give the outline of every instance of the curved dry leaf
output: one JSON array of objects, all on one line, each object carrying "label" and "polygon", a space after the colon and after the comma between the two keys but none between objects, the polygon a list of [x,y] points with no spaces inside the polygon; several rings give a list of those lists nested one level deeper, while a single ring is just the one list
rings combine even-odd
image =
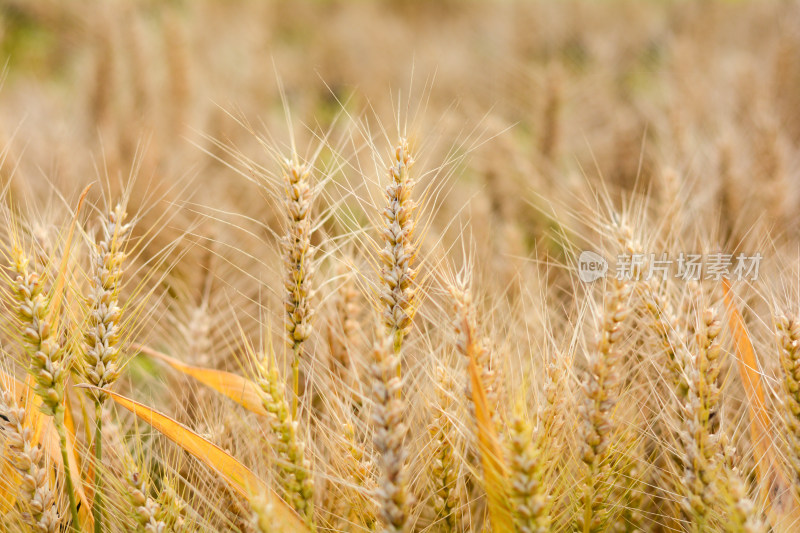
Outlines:
[{"label": "curved dry leaf", "polygon": [[77,206],[70,225],[64,247],[64,255],[59,266],[58,275],[54,282],[53,288],[50,295],[52,304],[45,321],[54,325],[54,329],[58,329],[58,320],[60,316],[60,311],[66,286],[67,278],[67,270],[69,265],[71,244],[73,239],[78,220],[79,215],[86,197],[93,184],[88,184],[80,195]]},{"label": "curved dry leaf", "polygon": [[777,532],[786,532],[795,531],[796,526],[800,521],[800,504],[795,497],[795,491],[775,455],[771,430],[773,426],[767,408],[764,389],[755,350],[746,328],[744,320],[736,305],[730,283],[727,279],[723,279],[724,298],[728,313],[728,322],[734,341],[736,362],[741,380],[747,396],[751,438],[759,485],[768,507],[767,515],[773,530]]},{"label": "curved dry leaf", "polygon": [[[266,505],[270,508],[274,527],[280,532],[310,532],[309,528],[295,511],[284,502],[267,484],[241,463],[222,449],[176,421],[140,403],[110,391],[103,389],[117,404],[130,411],[189,453],[215,471],[231,485],[233,489],[251,502],[256,502],[261,498],[266,499]],[[95,388],[84,385],[80,387]]]},{"label": "curved dry leaf", "polygon": [[135,345],[134,348],[143,353],[156,358],[166,363],[176,370],[190,376],[209,387],[228,397],[249,411],[265,416],[269,414],[264,407],[261,393],[256,384],[245,378],[232,373],[188,365],[163,353],[145,346]]}]

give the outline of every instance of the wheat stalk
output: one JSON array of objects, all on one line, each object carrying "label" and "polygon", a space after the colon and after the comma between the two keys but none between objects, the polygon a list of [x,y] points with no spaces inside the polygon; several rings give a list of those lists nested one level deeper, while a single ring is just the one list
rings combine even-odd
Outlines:
[{"label": "wheat stalk", "polygon": [[719,410],[720,392],[717,382],[720,371],[719,357],[721,350],[719,336],[721,324],[714,309],[709,307],[703,311],[696,335],[696,354],[686,361],[683,370],[687,380],[688,391],[683,408],[684,416],[684,428],[682,432],[685,471],[682,484],[687,493],[684,508],[692,520],[691,529],[698,532],[706,531],[712,514],[722,499],[727,511],[725,519],[728,531],[757,531],[761,526],[752,504],[748,499],[744,484],[733,467],[730,459],[726,460],[727,451],[718,431],[714,431],[711,418]]},{"label": "wheat stalk", "polygon": [[551,519],[549,513],[548,495],[544,484],[545,480],[546,468],[544,461],[545,453],[543,448],[544,440],[535,436],[530,422],[518,414],[511,421],[507,446],[510,477],[510,496],[512,501],[516,528],[521,533],[545,533],[550,531]]},{"label": "wheat stalk", "polygon": [[345,482],[344,495],[336,498],[341,500],[339,505],[334,504],[340,519],[339,529],[350,531],[357,531],[361,529],[373,531],[377,522],[374,510],[374,503],[370,496],[374,485],[373,476],[373,464],[361,443],[357,441],[354,427],[349,423],[345,423],[344,428],[343,473]]},{"label": "wheat stalk", "polygon": [[328,327],[328,336],[334,372],[340,379],[344,379],[352,364],[352,351],[357,345],[359,326],[358,315],[359,311],[358,300],[358,292],[355,286],[353,277],[345,272],[341,267],[338,274],[346,278],[337,292],[335,303],[335,314]]},{"label": "wheat stalk", "polygon": [[[51,320],[51,301],[44,292],[43,282],[39,275],[29,269],[29,259],[19,247],[15,246],[12,251],[12,261],[11,270],[15,276],[12,281],[11,291],[16,303],[16,310],[25,347],[30,357],[30,365],[29,370],[35,381],[34,391],[42,400],[40,410],[45,414],[52,417],[59,437],[63,464],[68,465],[66,429],[64,423],[64,393],[69,364],[65,357],[65,350],[59,343],[57,327]],[[65,478],[74,528],[79,528],[77,507],[70,469],[65,467]]]},{"label": "wheat stalk", "polygon": [[[114,383],[119,376],[120,370],[120,326],[122,311],[119,305],[120,280],[124,271],[123,264],[126,255],[123,249],[132,229],[131,224],[125,224],[126,212],[118,204],[108,215],[101,227],[102,236],[95,245],[92,255],[91,290],[87,298],[89,306],[89,315],[84,336],[84,346],[83,357],[85,377],[89,383],[99,388],[107,387]],[[92,392],[98,404],[102,404],[105,397],[103,392],[93,388]]]},{"label": "wheat stalk", "polygon": [[734,450],[732,446],[728,446],[726,442],[721,441],[723,464],[722,493],[727,519],[726,530],[732,533],[763,533],[767,530],[753,501],[748,494],[747,487],[736,465]]},{"label": "wheat stalk", "polygon": [[783,373],[783,415],[788,431],[788,436],[790,447],[788,458],[793,469],[795,478],[794,487],[800,498],[800,382],[797,378],[800,367],[800,322],[793,316],[782,315],[777,319],[776,330],[780,351],[780,360]]},{"label": "wheat stalk", "polygon": [[448,286],[455,310],[454,328],[457,335],[456,348],[467,359],[469,379],[466,391],[470,404],[471,415],[477,431],[477,452],[483,472],[483,486],[488,498],[490,519],[493,528],[503,531],[512,527],[511,516],[507,501],[509,492],[506,467],[497,429],[497,421],[499,408],[494,385],[494,374],[490,366],[490,355],[479,329],[467,275],[457,279]]},{"label": "wheat stalk", "polygon": [[[496,424],[500,416],[500,409],[498,387],[499,380],[492,362],[491,353],[486,345],[486,341],[480,333],[477,320],[477,313],[469,285],[469,281],[465,278],[449,285],[448,290],[452,299],[454,312],[453,326],[457,335],[456,348],[463,355],[474,358],[487,398],[493,420]],[[471,384],[467,380],[466,395],[470,405],[474,404],[472,395]]]},{"label": "wheat stalk", "polygon": [[684,505],[687,512],[693,519],[692,529],[696,531],[703,531],[709,519],[709,515],[715,503],[713,491],[720,475],[719,452],[720,452],[719,435],[712,432],[710,416],[718,408],[719,390],[716,382],[720,369],[719,360],[720,346],[716,338],[721,327],[713,311],[709,309],[704,313],[698,338],[698,349],[696,355],[686,362],[687,367],[683,369],[686,376],[688,389],[684,407],[684,422],[685,426],[683,434],[685,459],[684,487],[689,492]]}]

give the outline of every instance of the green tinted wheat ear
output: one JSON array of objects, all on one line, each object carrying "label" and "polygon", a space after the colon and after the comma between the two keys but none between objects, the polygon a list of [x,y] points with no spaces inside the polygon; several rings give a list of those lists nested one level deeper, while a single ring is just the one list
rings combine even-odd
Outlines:
[{"label": "green tinted wheat ear", "polygon": [[381,265],[380,276],[383,287],[380,293],[380,299],[383,306],[383,320],[389,334],[392,338],[395,352],[399,352],[404,338],[411,327],[415,308],[416,288],[414,284],[417,272],[413,267],[417,256],[417,244],[414,238],[416,205],[411,196],[415,182],[408,174],[413,162],[407,142],[404,138],[396,148],[393,164],[389,169],[390,182],[384,192],[387,204],[382,213],[383,225],[381,235],[384,245],[379,254]]},{"label": "green tinted wheat ear", "polygon": [[297,162],[296,158],[286,162],[283,175],[284,195],[284,207],[286,215],[286,232],[282,240],[283,258],[285,272],[284,285],[285,291],[284,302],[286,317],[285,321],[287,340],[293,351],[293,360],[292,364],[293,382],[292,417],[296,419],[299,388],[299,365],[303,349],[303,343],[311,335],[313,310],[311,306],[312,289],[311,280],[313,273],[313,248],[310,242],[311,230],[311,212],[313,193],[308,167]]},{"label": "green tinted wheat ear", "polygon": [[42,399],[42,412],[50,416],[56,416],[59,412],[63,418],[64,389],[67,372],[64,356],[64,351],[58,342],[57,334],[49,320],[50,303],[44,291],[43,283],[38,274],[30,270],[28,257],[20,249],[15,249],[12,268],[14,275],[11,288],[17,305],[17,313],[23,333],[22,337],[30,356],[30,371],[35,380],[35,391]]},{"label": "green tinted wheat ear", "polygon": [[18,504],[24,521],[30,526],[32,531],[43,533],[54,533],[59,530],[59,518],[56,505],[54,491],[50,484],[47,468],[43,467],[43,453],[41,446],[33,444],[31,428],[24,426],[26,412],[24,408],[18,408],[10,393],[2,390],[0,397],[0,431],[4,436],[7,448],[7,455],[3,460],[8,460],[21,477],[17,490]]},{"label": "green tinted wheat ear", "polygon": [[279,458],[280,477],[287,499],[300,514],[310,523],[313,517],[313,481],[311,477],[311,464],[305,457],[305,447],[297,433],[298,425],[292,416],[285,395],[284,386],[272,357],[267,355],[259,364],[257,382],[263,394],[263,406],[270,414],[270,427],[277,443],[276,448]]},{"label": "green tinted wheat ear", "polygon": [[609,500],[615,479],[612,446],[617,427],[613,414],[618,404],[622,377],[622,353],[619,344],[624,332],[623,323],[630,313],[631,284],[623,280],[611,279],[605,295],[599,337],[596,345],[588,360],[588,371],[581,390],[585,401],[580,407],[581,456],[585,466],[582,486],[582,511],[577,515],[578,529],[586,533],[604,531],[611,516]]},{"label": "green tinted wheat ear", "polygon": [[126,493],[133,508],[132,516],[136,522],[136,531],[150,533],[165,533],[169,531],[166,523],[159,518],[161,511],[160,504],[150,497],[145,478],[133,461],[132,457],[126,457],[124,461],[125,472],[124,477]]},{"label": "green tinted wheat ear", "polygon": [[371,368],[373,404],[372,418],[374,430],[373,442],[375,449],[379,455],[378,462],[380,477],[376,496],[379,503],[382,526],[385,533],[400,533],[408,530],[407,517],[408,498],[406,484],[406,452],[404,448],[404,441],[406,430],[404,419],[405,402],[402,393],[402,378],[397,375],[399,355],[395,354],[391,340],[387,340],[374,346]]}]

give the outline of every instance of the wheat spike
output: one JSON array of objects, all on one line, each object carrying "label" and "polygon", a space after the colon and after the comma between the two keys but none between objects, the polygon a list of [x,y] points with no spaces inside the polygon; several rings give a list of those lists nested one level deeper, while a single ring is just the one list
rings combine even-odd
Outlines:
[{"label": "wheat spike", "polygon": [[385,533],[397,533],[407,531],[409,527],[407,511],[409,497],[406,486],[406,461],[407,453],[404,447],[406,428],[404,421],[404,400],[402,395],[403,379],[397,375],[398,357],[392,347],[392,340],[387,339],[374,345],[371,367],[373,404],[372,419],[374,427],[373,443],[376,451],[379,455],[378,462],[380,477],[376,494],[380,507],[381,522]]},{"label": "wheat spike", "polygon": [[611,416],[617,405],[620,393],[622,353],[618,345],[624,332],[623,323],[631,311],[630,302],[632,284],[623,280],[613,279],[608,281],[609,286],[604,298],[604,304],[598,342],[589,357],[587,374],[581,389],[584,401],[580,409],[581,457],[585,466],[581,490],[582,510],[578,512],[576,518],[578,529],[586,533],[603,531],[613,516],[609,501],[616,476],[614,471],[612,441],[616,436],[618,426]]},{"label": "wheat spike", "polygon": [[60,529],[60,519],[56,505],[56,493],[51,485],[41,446],[33,444],[31,427],[25,427],[26,410],[21,407],[17,407],[12,395],[6,391],[0,391],[0,427],[5,437],[8,453],[7,459],[22,477],[18,489],[18,503],[24,520],[33,530],[42,533],[54,533]]},{"label": "wheat spike", "polygon": [[393,340],[395,352],[399,352],[403,339],[410,329],[415,310],[416,288],[414,284],[417,272],[413,267],[417,254],[417,245],[414,238],[416,204],[411,197],[415,182],[409,175],[409,171],[414,162],[410,154],[407,140],[402,139],[396,148],[393,164],[389,169],[390,182],[384,192],[387,204],[382,213],[383,227],[381,233],[384,246],[379,253],[381,265],[380,277],[384,287],[380,293],[380,299],[383,306],[383,320],[389,334]]},{"label": "wheat spike", "polygon": [[258,366],[259,374],[256,381],[263,394],[263,406],[270,416],[270,427],[276,439],[276,450],[279,456],[278,464],[285,493],[294,507],[308,522],[313,519],[313,481],[311,477],[311,465],[305,456],[305,447],[298,435],[298,423],[292,417],[285,395],[284,386],[273,359],[275,354],[265,356]]},{"label": "wheat spike", "polygon": [[[119,361],[120,349],[118,345],[121,333],[120,326],[122,311],[119,306],[119,284],[123,273],[124,247],[133,227],[125,222],[126,214],[122,206],[118,205],[108,215],[101,227],[102,234],[95,246],[92,255],[91,290],[87,299],[90,310],[84,336],[84,350],[83,354],[84,370],[87,381],[93,385],[101,388],[113,384],[119,376],[120,370]],[[102,392],[97,392],[99,402],[105,399]]]}]

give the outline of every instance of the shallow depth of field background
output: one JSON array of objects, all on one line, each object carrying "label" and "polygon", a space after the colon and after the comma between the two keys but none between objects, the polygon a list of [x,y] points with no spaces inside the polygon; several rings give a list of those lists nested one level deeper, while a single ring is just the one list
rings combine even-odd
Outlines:
[{"label": "shallow depth of field background", "polygon": [[[282,353],[281,265],[276,236],[281,233],[281,203],[264,194],[251,167],[280,177],[279,156],[289,156],[293,141],[301,157],[311,158],[322,145],[317,167],[326,180],[315,213],[326,213],[311,241],[321,250],[312,359],[303,366],[308,385],[330,379],[330,329],[349,270],[372,276],[364,246],[381,204],[386,164],[401,133],[409,138],[425,215],[419,228],[424,298],[408,343],[409,424],[422,434],[433,402],[437,361],[458,361],[441,327],[452,319],[440,273],[471,267],[481,320],[501,361],[507,412],[522,404],[532,413],[542,402],[542,354],[568,352],[577,362],[567,379],[580,379],[584,333],[571,334],[594,308],[585,302],[597,288],[582,286],[572,272],[576,250],[604,250],[612,209],[622,214],[649,252],[740,251],[764,254],[762,280],[740,288],[757,342],[771,348],[770,314],[778,302],[797,302],[796,261],[800,235],[800,1],[428,1],[0,0],[0,58],[4,66],[0,95],[0,185],[10,191],[3,198],[28,215],[34,230],[47,234],[88,182],[103,183],[112,197],[128,192],[139,244],[130,284],[158,282],[152,302],[143,309],[135,340],[193,364],[245,374],[240,336],[270,337]],[[131,360],[117,389],[179,419],[252,466],[262,451],[235,430],[253,422],[224,400],[145,356]],[[333,480],[342,470],[327,452],[343,440],[333,433],[309,447],[318,471],[318,525],[336,531],[341,512],[331,501],[344,497]],[[725,432],[738,447],[743,472],[752,472],[746,400],[733,367],[725,363]],[[146,447],[199,492],[217,490],[179,449],[141,427]],[[426,506],[425,465],[412,466],[415,530],[437,530],[439,524]],[[560,479],[549,482],[557,502],[553,530],[569,531],[573,469],[565,466]],[[355,281],[363,336],[359,349],[366,354],[374,328],[370,282]],[[302,407],[321,427],[342,427],[318,386]],[[670,531],[671,510],[656,501],[642,529]],[[781,391],[777,355],[764,361],[769,391]],[[658,374],[639,358],[624,363],[649,386]],[[628,381],[624,393],[635,403],[651,393]],[[462,530],[478,530],[482,521],[463,512]],[[412,437],[411,457],[425,457],[425,444]],[[576,448],[568,437],[559,444],[567,455]],[[93,187],[89,201],[99,200],[104,187]],[[718,302],[721,294],[711,286],[708,299]],[[659,429],[645,425],[643,441]],[[460,388],[467,374],[453,375]],[[353,391],[368,397],[368,385]]]},{"label": "shallow depth of field background", "polygon": [[[372,132],[387,132],[386,149],[403,123],[429,169],[458,157],[453,177],[437,202],[435,229],[441,232],[454,215],[471,218],[474,240],[489,243],[487,257],[526,257],[553,251],[540,244],[549,222],[536,211],[561,198],[569,198],[601,177],[611,195],[634,189],[688,198],[712,233],[738,241],[757,223],[772,227],[777,220],[782,233],[793,227],[800,123],[797,112],[800,74],[797,2],[354,2],[332,1],[308,2],[68,2],[33,0],[2,2],[1,40],[6,73],[0,100],[0,133],[6,151],[1,176],[24,196],[47,198],[102,176],[126,176],[138,165],[136,196],[158,195],[268,217],[245,181],[225,168],[213,141],[220,141],[264,162],[252,134],[236,122],[243,119],[285,146],[289,142],[281,86],[292,115],[298,145],[310,153],[314,137],[353,116],[373,123]],[[347,143],[332,132],[332,142]]]}]

